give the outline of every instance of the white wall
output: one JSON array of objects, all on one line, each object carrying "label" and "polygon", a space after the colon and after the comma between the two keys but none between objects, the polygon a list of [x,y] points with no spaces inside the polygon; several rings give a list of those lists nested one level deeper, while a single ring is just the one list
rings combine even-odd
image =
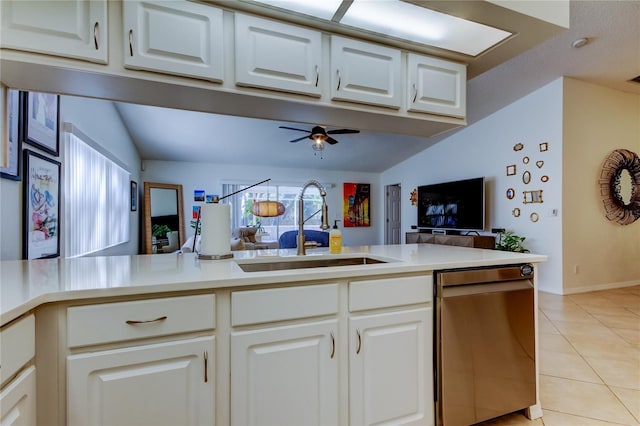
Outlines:
[{"label": "white wall", "polygon": [[[526,237],[525,246],[533,252],[549,256],[549,261],[540,267],[539,284],[541,289],[560,294],[562,282],[562,162],[562,79],[558,79],[497,112],[382,173],[380,186],[398,183],[402,184],[402,232],[411,232],[410,226],[417,224],[417,207],[411,206],[409,199],[411,190],[420,185],[481,176],[486,178],[486,218],[485,229],[504,228]],[[523,191],[542,189],[544,203],[523,205]],[[522,172],[526,169],[532,173],[532,182],[526,186],[521,180]],[[517,166],[517,176],[506,176],[506,166],[512,164]],[[512,200],[508,200],[505,195],[507,188],[514,188],[517,196]],[[543,153],[538,150],[540,142],[548,142],[549,150]],[[532,212],[538,212],[539,221],[534,223],[529,219]],[[518,219],[511,214],[515,207],[521,208],[521,215]],[[524,146],[523,151],[514,151],[513,146],[521,142]],[[539,179],[543,174],[549,176],[549,182],[543,184]],[[531,157],[528,165],[523,164],[522,160],[525,155]],[[558,217],[549,216],[552,209],[558,209]],[[540,170],[535,164],[539,159],[545,162]],[[379,210],[384,207],[381,200],[376,204]]]},{"label": "white wall", "polygon": [[[222,184],[235,182],[252,184],[271,177],[273,184],[281,184],[302,185],[310,179],[314,179],[322,183],[327,191],[330,224],[335,219],[342,219],[342,183],[347,182],[371,184],[372,206],[378,194],[382,194],[378,173],[347,172],[292,168],[276,168],[266,165],[261,167],[237,165],[183,162],[151,161],[144,161],[143,181],[178,184],[183,184],[185,230],[189,236],[194,233],[189,224],[191,217],[192,206],[199,204],[193,202],[193,190],[205,190],[207,194],[222,194]],[[371,209],[371,227],[351,228],[342,228],[344,246],[381,244],[379,229],[382,225],[384,211],[380,209]],[[334,188],[328,184],[335,184]],[[315,191],[312,187],[308,191]]]},{"label": "white wall", "polygon": [[[140,158],[138,153],[113,104],[107,101],[76,97],[62,96],[60,103],[60,123],[69,122],[124,163],[131,174],[131,179],[140,182],[139,172]],[[0,178],[0,259],[5,260],[21,259],[22,254],[22,181],[12,181]],[[104,255],[138,254],[139,242],[139,210],[131,213],[131,234],[130,241],[95,254]],[[64,138],[60,136],[60,151],[62,155],[64,147]],[[27,144],[23,144],[23,149],[39,150]],[[61,161],[61,156],[55,160]],[[44,153],[47,157],[51,155]]]}]

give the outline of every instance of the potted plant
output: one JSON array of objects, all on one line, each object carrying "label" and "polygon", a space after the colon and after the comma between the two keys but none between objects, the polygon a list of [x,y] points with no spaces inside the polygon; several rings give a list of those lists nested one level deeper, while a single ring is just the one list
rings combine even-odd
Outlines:
[{"label": "potted plant", "polygon": [[511,231],[505,231],[498,233],[499,237],[498,241],[496,245],[496,249],[504,251],[507,251],[523,253],[527,253],[530,251],[523,246],[523,242],[525,241],[526,237],[522,237],[515,234]]},{"label": "potted plant", "polygon": [[152,235],[157,238],[167,238],[167,233],[172,231],[171,230],[166,224],[160,225],[155,223],[152,227]]}]

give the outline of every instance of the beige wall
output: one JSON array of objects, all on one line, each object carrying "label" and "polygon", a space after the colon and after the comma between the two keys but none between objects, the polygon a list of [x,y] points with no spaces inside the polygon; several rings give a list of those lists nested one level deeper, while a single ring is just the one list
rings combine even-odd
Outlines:
[{"label": "beige wall", "polygon": [[563,293],[572,293],[592,289],[613,287],[640,282],[640,220],[626,227],[606,219],[600,195],[599,184],[600,171],[605,159],[613,150],[621,148],[629,149],[640,155],[640,95],[632,94],[605,88],[573,79],[565,78],[563,92],[563,237]]}]

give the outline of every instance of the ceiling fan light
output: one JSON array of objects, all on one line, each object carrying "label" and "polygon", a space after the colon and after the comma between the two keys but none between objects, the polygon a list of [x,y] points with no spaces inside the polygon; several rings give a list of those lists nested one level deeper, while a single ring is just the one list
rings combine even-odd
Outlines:
[{"label": "ceiling fan light", "polygon": [[324,145],[323,140],[314,140],[313,144],[312,142],[312,147],[314,151],[321,151],[324,149]]},{"label": "ceiling fan light", "polygon": [[282,203],[275,201],[257,201],[252,204],[251,209],[252,214],[259,217],[275,217],[280,216],[285,213],[285,207]]}]

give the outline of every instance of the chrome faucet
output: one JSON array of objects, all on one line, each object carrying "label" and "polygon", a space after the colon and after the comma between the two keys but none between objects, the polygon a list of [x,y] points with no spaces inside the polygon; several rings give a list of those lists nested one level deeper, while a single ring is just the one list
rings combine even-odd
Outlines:
[{"label": "chrome faucet", "polygon": [[[329,229],[328,220],[328,207],[326,203],[326,192],[323,186],[317,180],[311,180],[304,184],[298,198],[298,224],[297,247],[297,255],[306,255],[305,246],[305,240],[303,227],[305,222],[315,216],[318,212],[322,211],[322,219],[321,229],[325,230]],[[304,201],[303,197],[306,190],[309,186],[313,186],[317,187],[322,198],[322,207],[304,220]]]}]

